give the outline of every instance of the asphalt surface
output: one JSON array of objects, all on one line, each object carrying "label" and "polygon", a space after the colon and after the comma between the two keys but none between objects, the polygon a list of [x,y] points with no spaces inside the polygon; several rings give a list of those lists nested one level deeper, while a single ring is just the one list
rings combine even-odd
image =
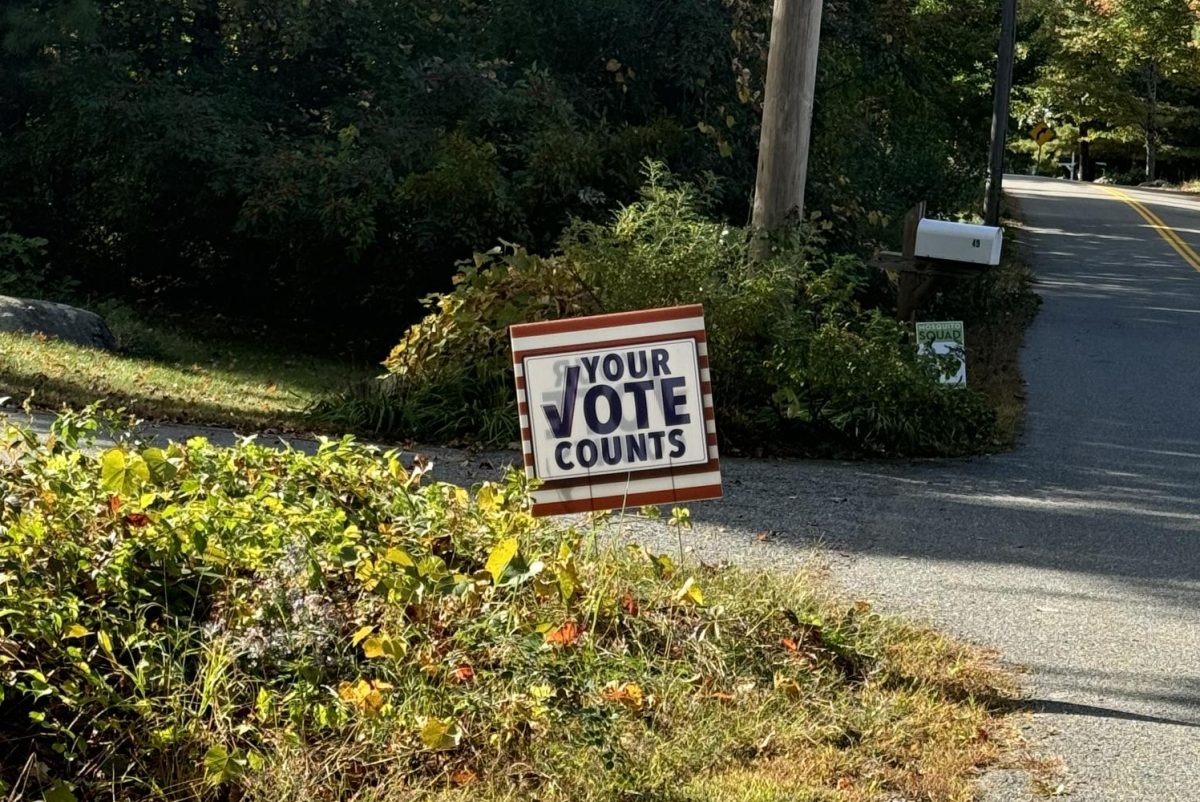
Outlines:
[{"label": "asphalt surface", "polygon": [[[1021,358],[1030,407],[1021,446],[1008,455],[970,461],[870,464],[723,460],[727,497],[720,502],[691,504],[696,526],[687,541],[700,559],[761,564],[784,570],[819,553],[848,594],[874,598],[885,608],[928,620],[964,638],[995,647],[1011,662],[1026,667],[1032,739],[1065,761],[1064,789],[1071,799],[1093,802],[1191,802],[1200,796],[1200,275],[1138,213],[1097,186],[1010,176],[1005,189],[1024,221],[1023,241],[1045,302]],[[1200,251],[1200,200],[1169,192],[1127,191]],[[491,478],[513,454],[473,455],[431,448],[440,478],[457,481]],[[1029,799],[1032,791],[1019,775],[1001,773],[988,778],[988,800]],[[661,524],[626,523],[624,536],[674,543]],[[163,427],[160,434],[177,439],[197,432],[196,428]],[[209,437],[228,442],[230,433],[207,429]]]}]

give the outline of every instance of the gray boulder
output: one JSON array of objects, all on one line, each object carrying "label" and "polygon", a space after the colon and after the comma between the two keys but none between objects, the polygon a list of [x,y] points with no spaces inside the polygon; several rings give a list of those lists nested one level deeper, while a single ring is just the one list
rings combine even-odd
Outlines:
[{"label": "gray boulder", "polygon": [[111,351],[117,349],[117,340],[103,319],[94,313],[67,305],[53,302],[0,296],[0,332],[40,333],[53,338],[79,345]]}]

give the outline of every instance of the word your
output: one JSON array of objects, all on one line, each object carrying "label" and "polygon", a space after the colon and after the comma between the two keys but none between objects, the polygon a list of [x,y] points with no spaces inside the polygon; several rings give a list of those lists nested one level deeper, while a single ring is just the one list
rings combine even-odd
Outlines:
[{"label": "word your", "polygon": [[529,358],[524,362],[527,381],[540,391],[531,418],[535,457],[545,476],[560,477],[707,462],[708,452],[695,341],[684,340],[644,346],[630,346]]}]

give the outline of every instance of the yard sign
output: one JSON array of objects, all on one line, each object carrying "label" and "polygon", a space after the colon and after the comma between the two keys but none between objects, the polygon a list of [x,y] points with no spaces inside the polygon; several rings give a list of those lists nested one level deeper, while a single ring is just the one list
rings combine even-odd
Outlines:
[{"label": "yard sign", "polygon": [[511,326],[511,337],[526,476],[543,481],[532,493],[534,515],[574,513],[719,498],[722,494],[714,413],[702,306],[694,305]]},{"label": "yard sign", "polygon": [[939,356],[952,355],[958,359],[958,369],[953,373],[944,373],[939,377],[942,384],[956,386],[967,386],[967,365],[965,347],[965,329],[962,321],[940,321],[938,322],[916,322],[916,332],[919,353],[923,355],[931,353]]}]

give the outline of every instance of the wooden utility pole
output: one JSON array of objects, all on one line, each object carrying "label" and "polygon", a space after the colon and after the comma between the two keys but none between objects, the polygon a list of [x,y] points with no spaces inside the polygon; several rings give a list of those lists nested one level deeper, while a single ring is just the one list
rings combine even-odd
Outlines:
[{"label": "wooden utility pole", "polygon": [[984,216],[985,224],[991,226],[999,225],[1004,156],[1006,143],[1010,104],[1014,56],[1017,9],[1017,0],[1002,0],[1001,33],[998,52],[998,64],[995,90],[988,177],[986,191]]},{"label": "wooden utility pole", "polygon": [[[769,49],[752,225],[760,234],[772,231],[783,225],[790,215],[803,216],[803,211],[815,87],[823,0],[775,0]],[[766,238],[760,238],[757,252],[760,257],[767,246]]]}]

